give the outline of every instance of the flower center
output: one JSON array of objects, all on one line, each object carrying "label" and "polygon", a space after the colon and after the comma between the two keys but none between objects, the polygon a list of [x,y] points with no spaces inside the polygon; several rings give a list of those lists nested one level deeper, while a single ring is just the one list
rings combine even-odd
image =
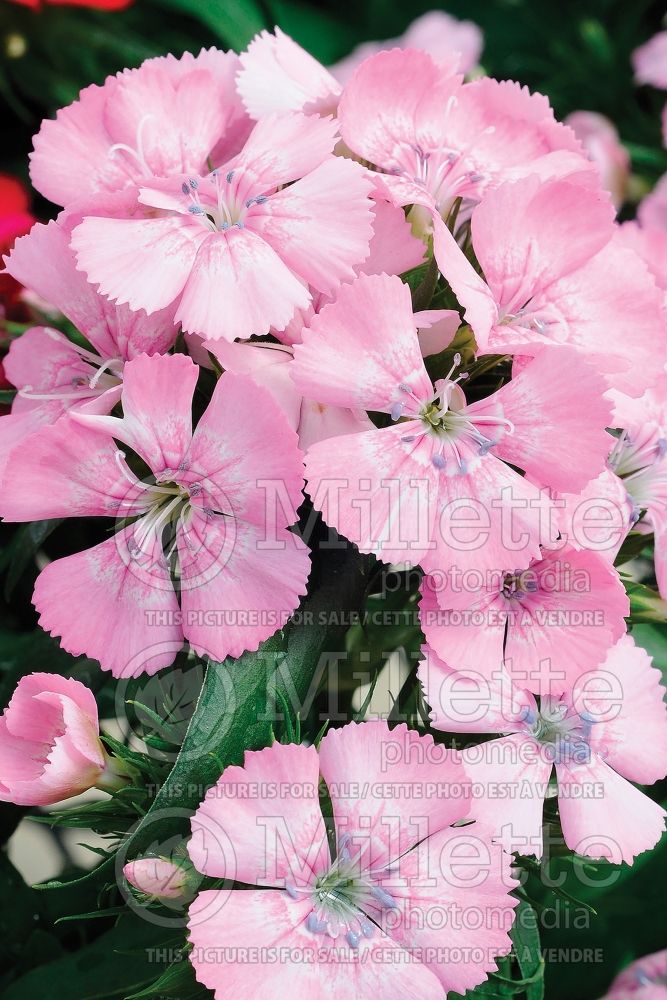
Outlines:
[{"label": "flower center", "polygon": [[[461,355],[457,353],[454,357],[452,367],[447,376],[435,383],[433,396],[427,401],[421,401],[407,383],[399,383],[398,390],[404,397],[393,405],[390,412],[393,420],[404,420],[419,421],[421,428],[414,433],[402,437],[403,442],[410,443],[429,435],[436,438],[439,444],[431,459],[434,467],[440,470],[446,469],[448,475],[467,474],[471,465],[462,454],[460,448],[464,445],[473,450],[474,459],[485,455],[499,441],[499,434],[514,430],[513,424],[501,415],[496,416],[472,414],[468,412],[465,394],[458,383],[468,377],[466,372],[452,379],[453,372],[461,363]],[[496,425],[496,437],[490,437],[479,429],[484,425]],[[409,406],[413,412],[406,412]]]},{"label": "flower center", "polygon": [[214,232],[225,231],[232,227],[243,228],[248,210],[254,205],[261,205],[266,202],[268,196],[264,194],[244,199],[238,195],[239,185],[235,170],[230,170],[224,175],[215,169],[203,183],[194,178],[182,184],[181,190],[188,200],[187,205],[187,212],[198,220],[206,228]]},{"label": "flower center", "polygon": [[[46,333],[80,359],[71,366],[62,366],[69,370],[70,377],[61,384],[43,388],[30,385],[23,386],[19,391],[20,396],[34,400],[83,400],[98,396],[121,384],[124,362],[121,358],[113,358],[105,359],[68,339],[55,330],[48,329]],[[80,374],[72,375],[72,367]]]},{"label": "flower center", "polygon": [[531,734],[541,744],[551,749],[555,760],[562,761],[587,762],[590,758],[590,749],[588,744],[593,720],[585,715],[579,715],[566,704],[553,696],[543,694],[537,716],[529,721]]},{"label": "flower center", "polygon": [[325,934],[334,939],[344,936],[351,948],[358,948],[362,937],[372,938],[377,926],[372,915],[384,910],[396,909],[397,905],[391,894],[381,887],[376,880],[389,874],[389,869],[374,871],[365,869],[360,860],[361,851],[353,857],[348,846],[351,839],[346,835],[341,838],[337,857],[326,874],[319,876],[314,887],[302,890],[287,885],[287,891],[295,899],[305,892],[311,897],[313,907],[306,921],[307,930],[315,934]]}]

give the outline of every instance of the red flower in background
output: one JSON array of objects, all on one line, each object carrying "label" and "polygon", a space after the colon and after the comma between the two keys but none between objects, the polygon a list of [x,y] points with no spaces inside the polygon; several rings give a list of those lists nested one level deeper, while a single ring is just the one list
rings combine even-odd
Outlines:
[{"label": "red flower in background", "polygon": [[102,10],[121,10],[131,5],[135,0],[10,0],[10,2],[16,3],[37,10],[41,8],[44,3],[52,5],[79,6]]},{"label": "red flower in background", "polygon": [[[0,258],[10,251],[16,238],[26,234],[31,228],[35,220],[29,210],[29,202],[27,193],[20,181],[8,175],[0,174]],[[27,320],[27,309],[21,297],[22,287],[16,280],[9,275],[0,271],[0,354],[4,354],[7,347],[2,330],[3,320],[21,321]],[[0,389],[9,387],[0,360]],[[5,410],[0,407],[0,414]]]}]

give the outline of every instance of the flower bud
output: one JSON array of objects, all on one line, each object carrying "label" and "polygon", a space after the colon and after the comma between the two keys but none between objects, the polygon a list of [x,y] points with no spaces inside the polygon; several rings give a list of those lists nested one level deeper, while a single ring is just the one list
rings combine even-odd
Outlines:
[{"label": "flower bud", "polygon": [[76,795],[98,784],[110,792],[128,781],[121,764],[108,758],[100,740],[97,706],[92,692],[80,681],[48,673],[34,673],[21,678],[0,720],[0,801],[8,801],[20,805],[48,805]]},{"label": "flower bud", "polygon": [[127,863],[123,869],[123,873],[128,882],[137,890],[153,898],[167,900],[176,900],[184,898],[187,893],[189,864],[187,867],[162,857],[145,857]]}]

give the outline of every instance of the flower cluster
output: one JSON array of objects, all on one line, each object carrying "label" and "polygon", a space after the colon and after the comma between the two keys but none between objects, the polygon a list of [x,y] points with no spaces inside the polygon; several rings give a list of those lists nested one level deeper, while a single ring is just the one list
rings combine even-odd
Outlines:
[{"label": "flower cluster", "polygon": [[[183,646],[214,663],[255,650],[289,621],[309,587],[312,517],[383,564],[419,569],[423,645],[419,674],[434,734],[499,734],[460,753],[403,725],[352,723],[306,745],[274,743],[224,770],[193,816],[188,868],[225,883],[201,890],[190,908],[190,957],[199,979],[219,996],[258,995],[258,975],[271,976],[277,996],[366,995],[436,997],[473,988],[509,953],[515,896],[510,854],[542,856],[544,799],[557,796],[563,839],[579,855],[629,863],[661,838],[665,811],[631,783],[650,784],[667,774],[667,719],[659,673],[627,633],[628,596],[614,561],[630,531],[655,536],[657,588],[667,598],[667,301],[665,192],[658,191],[642,205],[638,223],[617,223],[623,181],[607,176],[588,145],[590,122],[558,123],[546,98],[512,82],[466,77],[480,54],[472,24],[445,45],[425,22],[399,43],[382,43],[329,72],[279,30],[259,34],[242,55],[214,50],[154,59],[87,89],[34,137],[32,184],[62,210],[55,221],[34,226],[5,259],[7,273],[52,309],[53,325],[32,326],[11,343],[3,368],[16,393],[11,414],[0,418],[0,515],[10,523],[75,518],[105,519],[100,542],[43,564],[32,597],[41,624],[70,654],[91,656],[118,679],[170,668]],[[128,780],[100,743],[95,698],[80,682],[35,673],[22,681],[0,723],[0,799],[46,805],[95,785],[112,791]],[[183,867],[150,855],[126,863],[124,878],[149,898],[178,898],[187,880]]]}]

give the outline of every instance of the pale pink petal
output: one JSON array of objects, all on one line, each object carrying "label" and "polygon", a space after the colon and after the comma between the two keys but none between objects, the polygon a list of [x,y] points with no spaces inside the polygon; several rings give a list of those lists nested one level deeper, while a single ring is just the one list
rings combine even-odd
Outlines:
[{"label": "pale pink petal", "polygon": [[609,469],[605,469],[578,494],[562,493],[554,501],[561,506],[556,508],[558,527],[562,538],[558,545],[566,542],[576,548],[592,550],[613,563],[624,540],[630,529],[633,506],[622,480]]},{"label": "pale pink petal", "polygon": [[543,852],[542,823],[544,803],[553,762],[537,741],[527,734],[514,734],[502,738],[488,741],[463,751],[465,766],[471,778],[475,792],[470,815],[478,820],[480,827],[507,851],[541,858]]},{"label": "pale pink petal", "polygon": [[632,63],[635,73],[635,79],[638,84],[646,84],[663,89],[667,89],[667,31],[661,31],[652,36],[648,41],[634,50],[632,54]]},{"label": "pale pink petal", "polygon": [[441,1000],[442,988],[433,974],[419,961],[412,961],[401,946],[395,944],[378,930],[370,940],[363,938],[356,950],[343,941],[317,935],[307,929],[306,922],[313,905],[309,900],[293,900],[283,891],[234,891],[230,893],[208,890],[200,894],[190,908],[189,936],[193,949],[189,956],[199,981],[213,990],[217,1000],[221,1000],[231,991],[250,1000],[261,1000],[265,995],[268,980],[278,996],[301,998],[319,997],[381,995],[384,1000]]},{"label": "pale pink petal", "polygon": [[357,410],[324,404],[314,400],[301,398],[300,417],[298,427],[300,448],[305,451],[318,442],[371,429],[374,425],[364,410]]},{"label": "pale pink petal", "polygon": [[341,286],[335,301],[322,309],[312,320],[308,329],[304,330],[302,343],[295,345],[293,377],[304,395],[322,402],[353,408],[390,412],[395,405],[412,404],[400,385],[407,385],[419,399],[427,401],[434,391],[424,365],[416,332],[409,287],[397,277],[362,275],[351,284]]},{"label": "pale pink petal", "polygon": [[[273,195],[262,205],[251,210],[247,225],[263,237],[285,262],[305,283],[322,292],[332,294],[340,282],[354,278],[357,268],[367,259],[373,231],[370,193],[372,186],[367,171],[353,161],[342,158],[333,158],[326,161],[296,182]],[[346,225],[340,225],[343,217]]]},{"label": "pale pink petal", "polygon": [[4,476],[7,463],[11,454],[20,445],[26,446],[25,442],[30,436],[44,426],[54,423],[66,411],[66,407],[60,401],[51,401],[25,409],[20,409],[7,415],[0,416],[0,482]]},{"label": "pale pink petal", "polygon": [[415,19],[408,27],[402,38],[398,40],[404,48],[420,49],[426,51],[438,62],[447,62],[455,52],[460,56],[458,69],[466,74],[478,64],[483,46],[483,34],[478,25],[471,21],[458,19],[441,10],[432,10]]},{"label": "pale pink petal", "polygon": [[518,182],[503,184],[488,193],[473,212],[471,225],[475,253],[501,312],[516,312],[540,290],[587,261],[611,239],[614,211],[606,195],[563,181],[544,184],[536,177],[529,177]]},{"label": "pale pink petal", "polygon": [[441,309],[443,310],[426,310],[415,313],[414,319],[417,326],[421,353],[424,358],[444,351],[452,342],[460,325],[460,314],[455,310]]},{"label": "pale pink petal", "polygon": [[221,661],[228,656],[239,657],[243,652],[256,650],[261,643],[285,625],[305,593],[310,566],[309,550],[297,536],[278,525],[265,527],[198,509],[194,509],[177,534],[184,633],[197,653]]},{"label": "pale pink petal", "polygon": [[667,226],[663,229],[653,225],[641,226],[636,221],[627,221],[620,226],[619,235],[621,243],[627,246],[640,256],[655,279],[657,284],[663,291],[667,291]]},{"label": "pale pink petal", "polygon": [[[459,444],[463,467],[439,472],[438,492],[430,494],[437,502],[432,546],[420,561],[426,572],[445,572],[454,567],[462,570],[495,571],[509,565],[516,569],[523,568],[540,555],[540,543],[551,502],[545,494],[491,454],[479,456],[476,448],[465,449]],[[431,438],[433,453],[437,448],[437,438]]]},{"label": "pale pink petal", "polygon": [[616,864],[623,862],[631,864],[637,855],[654,847],[661,838],[665,825],[665,811],[659,805],[617,773],[593,752],[588,763],[556,763],[559,792],[559,812],[565,840],[569,848],[587,857],[602,858]]},{"label": "pale pink petal", "polygon": [[127,444],[143,458],[156,476],[167,470],[176,470],[180,465],[188,449],[192,435],[192,398],[197,380],[199,369],[186,355],[141,355],[125,365],[122,396],[123,418],[76,413],[74,419],[92,429],[101,431]]},{"label": "pale pink petal", "polygon": [[341,89],[335,78],[315,59],[277,26],[273,34],[264,30],[255,37],[240,58],[242,68],[237,78],[238,90],[249,113],[257,120],[271,113],[306,110],[310,113],[328,114],[335,111]]},{"label": "pale pink petal", "polygon": [[115,536],[91,549],[52,562],[42,572],[36,582],[33,602],[40,616],[39,623],[44,630],[61,638],[61,645],[74,656],[85,655],[98,660],[103,669],[109,670],[117,677],[127,677],[146,672],[151,674],[173,662],[182,642],[179,607],[166,564],[157,545],[148,552],[137,553],[135,531],[141,530],[133,525],[120,531]]},{"label": "pale pink petal", "polygon": [[630,614],[629,600],[617,572],[601,557],[593,553],[566,548],[557,554],[548,554],[531,568],[537,583],[535,592],[527,595],[515,605],[508,629],[505,650],[505,664],[517,683],[535,691],[557,694],[570,688],[577,678],[598,666],[605,658],[611,646],[625,633],[624,617]]},{"label": "pale pink petal", "polygon": [[[146,61],[136,70],[125,70],[117,76],[104,109],[104,122],[113,141],[139,150],[152,174],[163,177],[176,173],[200,172],[206,169],[208,157],[229,128],[236,129],[244,115],[240,100],[235,90],[235,77],[240,65],[236,54],[211,48],[195,56],[187,52],[179,59],[171,55]],[[118,149],[112,155],[116,160],[128,155]]]},{"label": "pale pink petal", "polygon": [[488,286],[471,265],[438,213],[433,213],[433,226],[434,254],[441,272],[445,276],[464,311],[465,320],[474,332],[478,349],[483,353],[486,349],[489,335],[497,321],[498,311],[491,292]]},{"label": "pale pink petal", "polygon": [[664,777],[667,772],[667,706],[664,702],[665,691],[661,681],[661,674],[645,650],[635,644],[631,636],[626,635],[612,648],[598,670],[585,675],[578,680],[571,694],[571,703],[577,712],[593,720],[588,741],[592,749],[613,768],[629,780],[644,784],[650,784]]},{"label": "pale pink petal", "polygon": [[295,432],[269,393],[250,378],[230,371],[220,377],[211,400],[194,433],[184,473],[192,482],[205,481],[215,497],[219,510],[259,526],[269,538],[272,522],[283,528],[294,523],[297,510],[303,500],[303,466]]},{"label": "pale pink petal", "polygon": [[232,189],[238,200],[267,193],[306,175],[328,159],[334,148],[337,136],[337,125],[333,119],[299,113],[270,114],[256,123],[241,153],[224,167],[223,171],[231,167],[234,171]]},{"label": "pale pink petal", "polygon": [[431,545],[438,492],[438,472],[432,463],[432,447],[427,443],[408,444],[404,441],[405,425],[399,425],[326,440],[311,446],[305,459],[307,488],[315,507],[322,512],[325,522],[359,547],[362,552],[373,553],[386,562],[408,562],[413,565],[421,561]]},{"label": "pale pink petal", "polygon": [[611,193],[614,205],[618,209],[625,200],[630,171],[630,156],[620,140],[619,134],[612,121],[603,115],[590,111],[575,111],[567,116],[563,123],[570,127],[581,142],[599,171],[603,187]]},{"label": "pale pink petal", "polygon": [[430,712],[433,727],[446,732],[481,733],[522,732],[526,722],[536,713],[536,702],[532,694],[514,683],[498,661],[492,669],[480,662],[476,668],[462,672],[452,668],[427,645],[422,648],[423,658],[419,665],[418,674]]},{"label": "pale pink petal", "polygon": [[358,267],[359,273],[372,274],[401,274],[419,265],[424,260],[425,250],[424,242],[412,235],[411,227],[405,216],[403,209],[382,200],[376,200],[373,209],[373,236],[370,243],[370,251],[367,258]]},{"label": "pale pink petal", "polygon": [[428,643],[438,656],[458,670],[475,669],[486,678],[499,669],[503,659],[504,642],[507,625],[507,616],[503,601],[498,599],[498,595],[481,588],[473,590],[464,587],[461,593],[453,593],[448,589],[437,589],[437,580],[433,577],[425,577],[422,583],[419,611],[420,624]]},{"label": "pale pink petal", "polygon": [[426,150],[441,143],[443,121],[449,99],[460,89],[461,78],[453,75],[449,69],[440,67],[430,56],[423,52],[394,49],[370,57],[358,68],[345,88],[338,110],[341,133],[346,143],[357,155],[389,171],[402,162],[406,152],[417,146]]},{"label": "pale pink petal", "polygon": [[66,414],[55,425],[41,428],[29,438],[29,447],[14,450],[8,461],[0,495],[0,512],[6,520],[19,521],[78,516],[116,516],[120,511],[129,510],[129,503],[136,500],[139,493],[128,480],[129,470],[121,471],[117,458],[118,448],[111,439],[83,426]]},{"label": "pale pink petal", "polygon": [[297,431],[301,417],[302,397],[291,378],[292,356],[290,351],[265,342],[229,342],[224,340],[204,341],[204,346],[220,363],[224,370],[242,374],[247,374],[261,387],[265,388],[270,393],[285,415],[290,426]]},{"label": "pale pink petal", "polygon": [[[511,947],[509,932],[512,926],[517,899],[508,893],[515,884],[511,871],[511,859],[498,845],[490,843],[487,832],[476,824],[445,829],[428,838],[402,859],[395,883],[388,876],[381,884],[395,900],[397,909],[386,912],[383,922],[391,936],[417,958],[421,957],[429,970],[437,977],[445,991],[461,994],[483,982],[497,967],[496,957],[509,954]],[[466,919],[465,915],[493,914],[493,919]],[[461,961],[452,961],[454,955],[461,956]]]},{"label": "pale pink petal", "polygon": [[141,219],[99,218],[88,216],[73,231],[71,245],[76,252],[78,265],[92,283],[99,286],[99,291],[120,304],[126,303],[134,310],[144,309],[149,313],[165,308],[176,300],[184,288],[200,247],[207,237],[207,230],[195,222],[187,225],[179,215]]},{"label": "pale pink petal", "polygon": [[[605,381],[577,350],[560,347],[545,349],[515,378],[490,397],[468,408],[470,413],[493,415],[494,408],[499,404],[504,416],[511,421],[511,429],[501,435],[493,450],[503,460],[520,468],[557,490],[575,492],[584,488],[589,481],[603,471],[613,441],[605,429],[612,424],[612,407],[603,395],[606,389]],[[587,387],[587,393],[581,393],[580,384],[572,381],[572,371],[576,371]]]},{"label": "pale pink petal", "polygon": [[104,87],[93,85],[82,90],[77,101],[59,111],[55,120],[45,119],[34,141],[34,150],[30,157],[30,174],[33,185],[43,196],[57,204],[64,205],[107,190],[114,190],[126,186],[133,179],[133,171],[123,158],[108,156],[113,140],[109,135],[104,122],[104,111],[109,92],[108,85]]},{"label": "pale pink petal", "polygon": [[47,225],[35,224],[29,235],[17,241],[7,262],[7,270],[20,282],[63,313],[105,359],[117,357],[127,359],[142,351],[161,353],[169,349],[175,340],[177,331],[169,315],[161,310],[148,317],[144,311],[133,312],[126,306],[116,306],[97,293],[83,273],[77,270],[75,256],[69,246],[70,234],[65,228],[52,221]]},{"label": "pale pink petal", "polygon": [[381,868],[396,860],[419,842],[467,816],[469,810],[470,788],[459,754],[434,743],[431,736],[423,736],[401,724],[390,730],[386,722],[378,719],[361,723],[351,723],[339,729],[330,729],[320,744],[320,769],[331,798],[338,842],[349,839],[349,852],[354,856],[359,852],[364,869]]},{"label": "pale pink petal", "polygon": [[[280,254],[251,229],[232,229],[208,236],[201,244],[189,274],[185,278],[185,285],[176,316],[187,332],[198,334],[207,339],[231,340],[269,333],[270,326],[285,327],[297,308],[306,308],[310,298],[308,291],[288,267]],[[224,309],[220,309],[220,301],[225,303]]]},{"label": "pale pink petal", "polygon": [[311,885],[329,866],[330,858],[325,829],[319,802],[319,763],[316,748],[299,745],[274,743],[271,747],[258,751],[245,750],[243,766],[227,766],[215,785],[211,787],[192,818],[192,837],[188,844],[189,855],[198,870],[208,876],[232,879],[252,885],[278,887]]},{"label": "pale pink petal", "polygon": [[205,169],[208,157],[214,150],[231,155],[244,131],[246,117],[233,82],[239,64],[237,55],[211,49],[194,56],[186,52],[179,60],[171,55],[147,60],[137,69],[128,70],[107,79],[102,87],[92,86],[82,91],[78,101],[59,111],[55,121],[46,120],[34,141],[30,173],[34,184],[47,198],[61,205],[84,201],[92,205],[108,192],[132,187],[148,174],[160,176]]}]

